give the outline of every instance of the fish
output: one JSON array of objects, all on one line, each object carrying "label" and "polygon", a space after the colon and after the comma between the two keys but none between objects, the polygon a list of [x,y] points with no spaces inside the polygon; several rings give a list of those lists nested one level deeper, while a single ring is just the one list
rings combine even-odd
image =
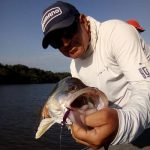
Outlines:
[{"label": "fish", "polygon": [[76,123],[84,128],[88,129],[88,128],[85,124],[85,120],[84,120],[86,115],[93,113],[105,107],[108,107],[108,99],[106,95],[96,87],[91,87],[87,86],[79,79],[74,77],[68,76],[58,82],[52,91],[50,95],[46,101],[42,109],[41,116],[41,120],[38,127],[37,131],[34,138],[38,139],[49,129],[56,123],[63,125],[61,126],[65,125],[69,127],[72,123]]}]

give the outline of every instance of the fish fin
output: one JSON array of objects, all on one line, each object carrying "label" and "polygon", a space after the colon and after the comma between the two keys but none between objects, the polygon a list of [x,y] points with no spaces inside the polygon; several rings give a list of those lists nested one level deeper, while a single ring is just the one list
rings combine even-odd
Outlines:
[{"label": "fish fin", "polygon": [[38,129],[35,136],[36,139],[40,138],[48,129],[52,126],[55,122],[53,118],[45,118],[44,120],[43,118],[39,125]]}]

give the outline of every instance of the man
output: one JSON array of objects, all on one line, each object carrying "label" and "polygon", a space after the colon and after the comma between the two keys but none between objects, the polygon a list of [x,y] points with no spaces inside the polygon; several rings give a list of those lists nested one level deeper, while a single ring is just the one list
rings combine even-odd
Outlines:
[{"label": "man", "polygon": [[49,45],[58,50],[66,56],[73,58],[70,67],[72,76],[78,78],[83,81],[86,85],[98,88],[106,94],[108,98],[114,105],[108,108],[101,109],[95,113],[88,115],[85,119],[86,124],[91,127],[91,130],[86,130],[75,124],[72,125],[72,135],[76,141],[93,149],[97,149],[105,145],[113,144],[112,145],[125,143],[129,143],[139,136],[150,123],[150,66],[143,51],[139,34],[132,28],[123,21],[115,20],[111,20],[101,23],[91,17],[79,13],[77,9],[73,6],[71,4],[59,1],[51,5],[44,11],[42,19],[42,29],[44,34],[43,43],[42,41],[43,48],[47,48]]}]

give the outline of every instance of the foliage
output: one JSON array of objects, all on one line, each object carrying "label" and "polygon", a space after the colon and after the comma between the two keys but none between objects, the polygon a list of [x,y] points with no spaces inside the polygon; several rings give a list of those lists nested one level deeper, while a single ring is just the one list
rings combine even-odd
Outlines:
[{"label": "foliage", "polygon": [[29,83],[33,84],[46,83],[55,83],[64,78],[71,75],[70,74],[70,73],[65,72],[59,73],[54,73],[50,71],[45,71],[40,69],[34,68],[30,68],[24,65],[19,64],[15,65],[4,65],[0,63],[0,84],[29,84]]}]

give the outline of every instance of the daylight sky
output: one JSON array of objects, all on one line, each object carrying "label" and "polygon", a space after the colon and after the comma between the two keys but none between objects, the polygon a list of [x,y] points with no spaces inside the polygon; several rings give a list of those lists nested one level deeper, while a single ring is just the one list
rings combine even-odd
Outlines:
[{"label": "daylight sky", "polygon": [[[29,67],[33,67],[45,70],[49,70],[55,72],[60,72],[65,71],[69,72],[69,67],[70,59],[62,55],[59,51],[54,49],[50,47],[47,50],[43,49],[41,44],[42,42],[43,34],[41,28],[41,18],[43,10],[55,1],[53,0],[0,0],[0,63],[13,65],[16,64],[21,64],[25,65]],[[109,19],[119,19],[124,20],[133,19],[137,19],[146,30],[142,35],[146,42],[150,44],[150,0],[63,0],[69,2],[76,6],[80,12],[93,17],[101,22],[105,21]]]}]

